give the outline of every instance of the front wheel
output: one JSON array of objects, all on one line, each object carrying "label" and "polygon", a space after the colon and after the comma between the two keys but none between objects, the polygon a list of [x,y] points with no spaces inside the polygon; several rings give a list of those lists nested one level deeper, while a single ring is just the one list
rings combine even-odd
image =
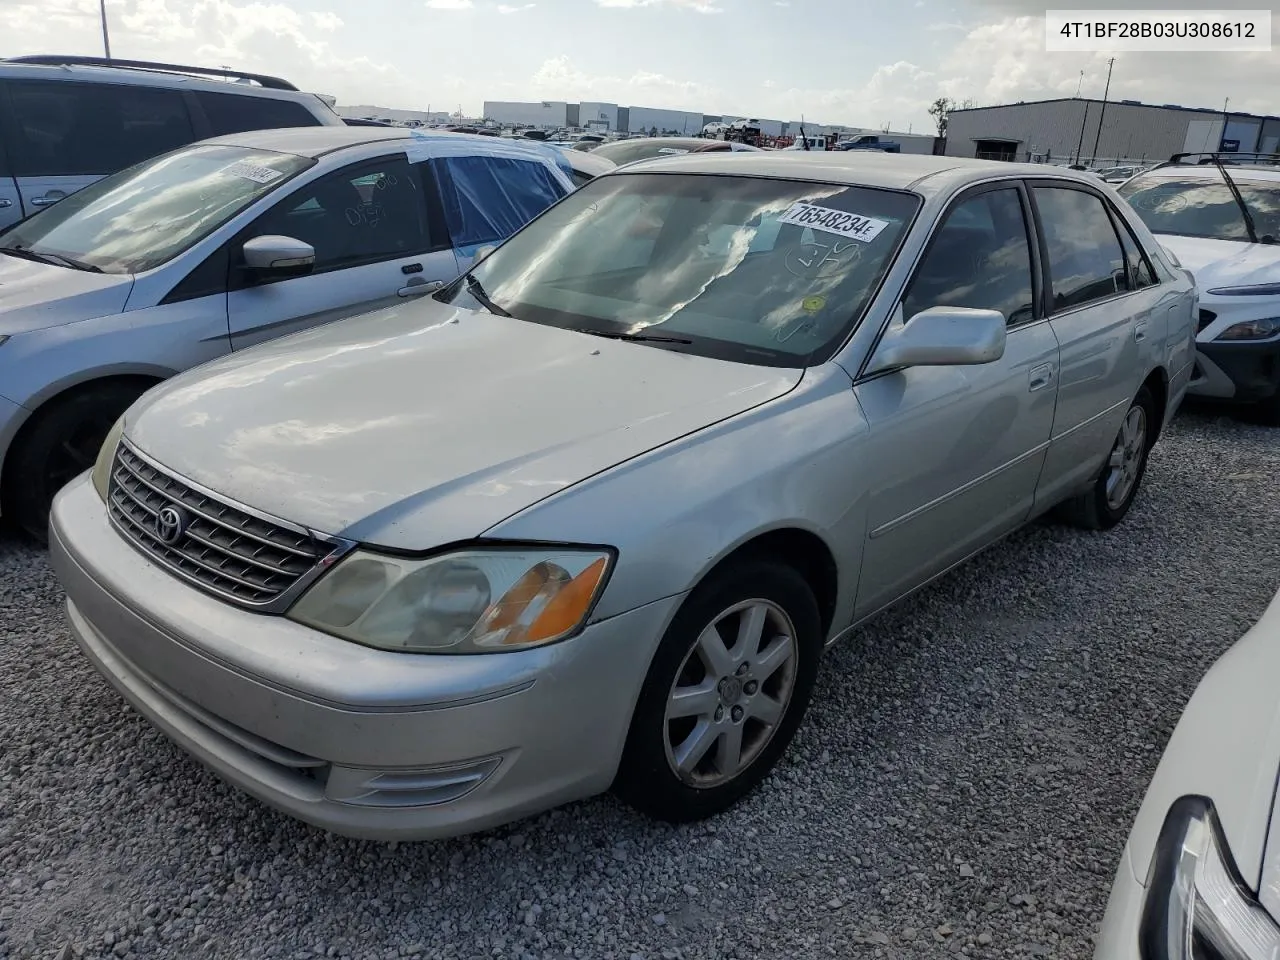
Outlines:
[{"label": "front wheel", "polygon": [[93,466],[102,445],[116,420],[144,391],[143,387],[130,383],[107,383],[84,389],[37,412],[9,452],[4,471],[3,510],[5,517],[38,542],[46,541],[48,517],[54,496],[66,483]]},{"label": "front wheel", "polygon": [[821,619],[813,592],[802,577],[790,567],[767,559],[739,563],[715,574],[691,594],[673,620],[656,653],[636,707],[615,786],[622,799],[644,813],[671,823],[703,819],[729,808],[767,776],[795,734],[810,699],[822,648]]},{"label": "front wheel", "polygon": [[1090,490],[1065,504],[1062,512],[1069,523],[1093,530],[1107,530],[1118,524],[1128,512],[1136,496],[1144,476],[1150,450],[1154,443],[1156,423],[1156,404],[1149,390],[1143,386],[1139,391],[1125,415],[1100,474]]}]

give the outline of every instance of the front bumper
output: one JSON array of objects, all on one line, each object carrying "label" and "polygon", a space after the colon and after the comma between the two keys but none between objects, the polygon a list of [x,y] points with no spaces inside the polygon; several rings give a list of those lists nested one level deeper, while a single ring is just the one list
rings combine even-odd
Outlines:
[{"label": "front bumper", "polygon": [[1129,845],[1126,843],[1112,888],[1104,917],[1096,942],[1094,960],[1139,960],[1139,932],[1146,891],[1145,885],[1134,875]]},{"label": "front bumper", "polygon": [[1264,341],[1210,341],[1197,343],[1196,371],[1188,392],[1206,397],[1244,403],[1253,403],[1268,400],[1280,392],[1280,337]]},{"label": "front bumper", "polygon": [[67,614],[74,635],[93,664],[140,713],[187,751],[237,787],[292,816],[341,835],[384,840],[430,839],[486,829],[608,788],[614,776],[636,698],[654,650],[680,598],[667,598],[591,626],[573,640],[530,651],[478,656],[412,655],[377,651],[334,638],[285,619],[238,609],[190,588],[148,561],[110,527],[103,504],[85,477],[60,492],[53,507],[50,535],[51,559],[67,593]]}]

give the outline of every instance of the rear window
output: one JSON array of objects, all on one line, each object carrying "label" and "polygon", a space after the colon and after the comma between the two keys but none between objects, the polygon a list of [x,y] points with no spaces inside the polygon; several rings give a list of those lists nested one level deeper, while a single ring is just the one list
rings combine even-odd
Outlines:
[{"label": "rear window", "polygon": [[320,126],[320,122],[313,113],[295,101],[257,96],[198,92],[196,97],[208,120],[211,128],[211,137],[255,130],[307,126]]},{"label": "rear window", "polygon": [[454,244],[461,247],[494,243],[510,236],[562,197],[566,191],[547,166],[537,161],[490,156],[445,157],[435,162],[447,222]]}]

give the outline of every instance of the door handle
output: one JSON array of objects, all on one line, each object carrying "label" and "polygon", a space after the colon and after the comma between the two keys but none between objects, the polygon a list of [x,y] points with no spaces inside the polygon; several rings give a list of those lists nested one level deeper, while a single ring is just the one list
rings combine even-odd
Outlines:
[{"label": "door handle", "polygon": [[62,197],[47,197],[33,198],[30,202],[33,206],[42,207],[51,205],[57,203]]},{"label": "door handle", "polygon": [[1046,387],[1052,382],[1054,374],[1053,364],[1045,363],[1032,368],[1029,375],[1029,391],[1034,392]]},{"label": "door handle", "polygon": [[1145,340],[1147,335],[1147,321],[1143,320],[1138,322],[1135,326],[1135,342],[1141,342]]},{"label": "door handle", "polygon": [[0,209],[6,209],[13,206],[13,201],[7,198],[0,198]]},{"label": "door handle", "polygon": [[426,281],[420,277],[416,277],[397,291],[398,296],[405,297],[420,296],[437,291],[444,286],[444,281]]}]

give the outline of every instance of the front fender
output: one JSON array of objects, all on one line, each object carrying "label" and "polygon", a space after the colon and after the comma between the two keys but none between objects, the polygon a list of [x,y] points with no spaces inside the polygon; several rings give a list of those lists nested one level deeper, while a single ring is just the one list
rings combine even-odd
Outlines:
[{"label": "front fender", "polygon": [[528,508],[485,532],[485,538],[613,544],[618,550],[618,565],[594,614],[600,620],[691,589],[727,555],[754,538],[774,530],[790,528],[812,532],[828,546],[837,567],[837,595],[832,628],[835,634],[851,622],[866,525],[866,497],[858,465],[868,427],[844,371],[832,363],[808,372],[799,387],[786,396],[624,463]]}]

